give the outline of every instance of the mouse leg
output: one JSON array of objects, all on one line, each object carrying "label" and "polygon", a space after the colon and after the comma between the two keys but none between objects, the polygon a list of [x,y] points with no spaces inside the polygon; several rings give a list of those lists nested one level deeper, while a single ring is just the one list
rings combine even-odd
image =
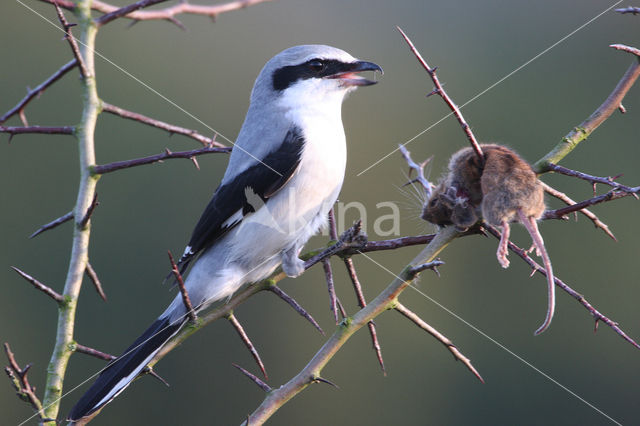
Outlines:
[{"label": "mouse leg", "polygon": [[544,322],[533,334],[538,335],[545,331],[550,325],[554,314],[555,306],[555,288],[554,277],[551,262],[547,252],[541,235],[538,228],[536,220],[530,216],[526,216],[522,210],[518,208],[517,212],[520,220],[530,234],[537,251],[542,258],[546,273],[548,288],[548,310]]},{"label": "mouse leg", "polygon": [[496,255],[499,263],[504,268],[508,268],[510,263],[507,258],[508,252],[508,245],[510,233],[510,226],[507,220],[503,220],[501,225],[502,229],[501,237]]}]

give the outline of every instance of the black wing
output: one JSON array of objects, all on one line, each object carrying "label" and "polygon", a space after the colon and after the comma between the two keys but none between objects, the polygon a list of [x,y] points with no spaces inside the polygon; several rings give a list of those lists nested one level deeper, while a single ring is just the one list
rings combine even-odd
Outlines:
[{"label": "black wing", "polygon": [[265,157],[262,161],[248,168],[231,181],[217,188],[214,195],[201,216],[193,232],[187,247],[178,264],[182,273],[185,271],[190,261],[200,252],[211,245],[219,238],[242,221],[243,216],[254,211],[245,195],[245,189],[249,188],[265,202],[288,182],[298,168],[304,143],[304,139],[299,128],[295,127],[289,130],[280,146]]}]

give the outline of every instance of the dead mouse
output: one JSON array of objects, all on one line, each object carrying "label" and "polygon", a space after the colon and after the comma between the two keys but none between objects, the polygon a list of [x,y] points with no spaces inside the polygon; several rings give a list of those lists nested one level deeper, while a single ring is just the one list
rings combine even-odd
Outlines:
[{"label": "dead mouse", "polygon": [[548,310],[544,323],[533,333],[537,335],[549,328],[554,312],[555,306],[555,287],[552,266],[536,222],[542,215],[545,209],[543,188],[531,166],[509,148],[494,144],[483,144],[481,147],[485,157],[483,162],[470,147],[459,150],[450,159],[447,174],[433,192],[423,211],[423,219],[440,226],[453,225],[463,229],[473,225],[481,218],[489,224],[502,227],[502,235],[497,252],[497,259],[504,268],[510,266],[507,258],[510,229],[510,222],[517,221],[523,224],[531,236],[538,255],[542,257],[547,276],[548,288]]}]

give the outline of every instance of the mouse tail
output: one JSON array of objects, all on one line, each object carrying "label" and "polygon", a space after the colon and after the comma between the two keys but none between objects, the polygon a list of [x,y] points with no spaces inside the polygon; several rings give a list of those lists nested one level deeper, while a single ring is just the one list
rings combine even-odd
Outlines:
[{"label": "mouse tail", "polygon": [[548,287],[548,307],[546,316],[543,323],[534,333],[534,335],[538,335],[548,329],[551,323],[555,309],[555,287],[554,276],[550,259],[544,244],[544,242],[540,233],[535,218],[530,216],[528,217],[523,213],[521,209],[518,209],[519,218],[529,233],[536,248],[536,252],[541,256],[543,263],[545,269]]}]

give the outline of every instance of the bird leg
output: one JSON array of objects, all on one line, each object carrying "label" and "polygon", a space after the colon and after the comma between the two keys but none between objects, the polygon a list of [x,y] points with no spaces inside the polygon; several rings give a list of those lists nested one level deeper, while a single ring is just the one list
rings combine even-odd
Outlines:
[{"label": "bird leg", "polygon": [[282,268],[284,273],[289,277],[295,278],[301,275],[305,270],[305,262],[298,257],[301,247],[294,246],[281,252]]}]

